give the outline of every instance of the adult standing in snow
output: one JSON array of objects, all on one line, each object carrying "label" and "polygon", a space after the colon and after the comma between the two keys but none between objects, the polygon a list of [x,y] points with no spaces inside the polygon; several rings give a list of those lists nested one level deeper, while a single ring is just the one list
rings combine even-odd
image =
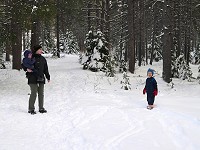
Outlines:
[{"label": "adult standing in snow", "polygon": [[35,103],[37,95],[38,93],[38,97],[39,111],[41,113],[47,113],[47,109],[46,111],[43,105],[44,105],[44,92],[45,76],[48,82],[50,82],[50,75],[48,69],[47,61],[46,60],[41,54],[43,53],[42,48],[40,45],[35,45],[32,51],[33,52],[33,56],[35,60],[34,68],[39,72],[43,80],[37,80],[37,78],[32,72],[32,70],[28,69],[27,70],[28,74],[29,72],[28,79],[28,85],[29,85],[31,90],[31,94],[29,100],[29,108],[28,113],[33,114],[33,115],[36,114],[35,109]]}]

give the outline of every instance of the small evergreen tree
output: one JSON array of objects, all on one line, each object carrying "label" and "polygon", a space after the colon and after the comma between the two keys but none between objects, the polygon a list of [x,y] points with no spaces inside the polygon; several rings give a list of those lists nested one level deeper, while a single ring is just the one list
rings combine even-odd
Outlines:
[{"label": "small evergreen tree", "polygon": [[131,90],[131,86],[128,74],[127,73],[127,64],[124,69],[123,67],[123,80],[121,81],[122,87],[121,88],[125,90]]},{"label": "small evergreen tree", "polygon": [[89,64],[91,63],[93,54],[94,54],[94,49],[97,44],[96,43],[95,39],[96,37],[94,33],[92,32],[94,31],[89,31],[87,35],[86,33],[86,38],[84,42],[86,48],[86,52],[85,53],[83,57],[82,55],[82,61],[83,69],[89,69]]},{"label": "small evergreen tree", "polygon": [[110,77],[114,77],[116,72],[115,69],[116,61],[111,57],[113,56],[108,56],[108,58],[106,62],[106,66],[104,67],[108,68],[106,70],[106,76]]},{"label": "small evergreen tree", "polygon": [[89,31],[89,32],[86,36],[85,44],[86,48],[86,52],[84,57],[83,55],[82,61],[83,69],[89,69],[92,71],[96,72],[100,70],[102,71],[106,71],[107,69],[112,70],[112,68],[106,68],[109,67],[111,65],[109,61],[109,59],[111,60],[109,56],[109,49],[107,48],[107,44],[108,44],[105,38],[103,33],[101,31],[97,31],[97,33],[93,32],[94,31]]},{"label": "small evergreen tree", "polygon": [[79,52],[79,48],[78,43],[76,38],[71,31],[67,31],[66,33],[60,35],[60,49],[63,53],[70,54],[78,54]]},{"label": "small evergreen tree", "polygon": [[161,44],[157,43],[157,40],[154,46],[154,50],[153,55],[154,60],[157,62],[162,59],[162,54],[161,49],[159,45]]},{"label": "small evergreen tree", "polygon": [[198,44],[198,45],[194,52],[194,55],[193,58],[194,56],[193,60],[194,64],[200,64],[200,44]]},{"label": "small evergreen tree", "polygon": [[0,47],[0,69],[5,69],[6,68],[4,63],[3,52],[3,47]]},{"label": "small evergreen tree", "polygon": [[187,64],[185,60],[184,55],[180,55],[176,60],[176,66],[175,66],[178,70],[178,77],[183,80],[188,79],[188,81],[191,81],[192,73],[191,68]]},{"label": "small evergreen tree", "polygon": [[199,64],[198,70],[199,74],[197,78],[199,81],[199,85],[200,83],[200,66]]},{"label": "small evergreen tree", "polygon": [[171,69],[172,73],[172,77],[178,78],[179,76],[178,72],[178,68],[176,67],[178,67],[176,61],[176,51],[171,50],[173,51],[171,51],[172,57],[172,64]]}]

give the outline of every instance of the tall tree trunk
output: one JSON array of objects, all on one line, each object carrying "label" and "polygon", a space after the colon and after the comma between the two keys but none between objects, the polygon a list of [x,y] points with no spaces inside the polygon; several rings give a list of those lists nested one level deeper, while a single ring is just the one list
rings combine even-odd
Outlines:
[{"label": "tall tree trunk", "polygon": [[102,32],[104,32],[105,18],[105,4],[104,0],[100,1],[102,2],[101,11],[101,21],[100,28]]},{"label": "tall tree trunk", "polygon": [[96,0],[96,28],[99,29],[100,29],[100,10],[99,12],[100,6],[100,0]]},{"label": "tall tree trunk", "polygon": [[140,10],[139,21],[139,27],[140,25],[139,30],[139,47],[138,51],[139,49],[138,56],[138,61],[139,59],[138,65],[141,66],[142,62],[143,60],[144,62],[145,50],[145,31],[144,24],[145,20],[143,19],[145,19],[144,6],[144,0],[140,0],[139,3],[140,8],[139,12]]},{"label": "tall tree trunk", "polygon": [[20,70],[21,68],[21,61],[22,45],[22,31],[21,26],[18,20],[17,16],[15,16],[16,10],[17,9],[15,9],[11,12],[15,14],[12,16],[11,25],[12,41],[12,48],[13,62],[12,69],[15,69]]},{"label": "tall tree trunk", "polygon": [[[106,33],[105,31],[106,35],[105,36],[108,43],[110,43],[110,0],[106,0],[106,17],[105,18],[106,22],[105,27],[106,25]],[[110,50],[110,45],[108,45],[108,46]]]},{"label": "tall tree trunk", "polygon": [[157,15],[159,15],[155,13],[157,13],[156,10],[157,9],[155,5],[157,4],[155,4],[153,8],[153,25],[152,38],[152,42],[151,46],[152,44],[151,51],[150,65],[154,64],[153,63],[154,56],[155,44],[155,40],[156,34],[155,36],[156,32],[157,29],[156,28]]},{"label": "tall tree trunk", "polygon": [[129,36],[128,43],[128,47],[129,63],[129,71],[132,73],[134,73],[135,69],[135,44],[134,39],[135,41],[134,34],[134,2],[136,1],[132,0],[128,0],[128,30]]},{"label": "tall tree trunk", "polygon": [[87,8],[88,6],[88,9],[87,16],[88,14],[87,19],[88,31],[92,30],[91,29],[91,11],[92,7],[91,0],[89,0],[88,4]]},{"label": "tall tree trunk", "polygon": [[11,47],[9,42],[7,40],[6,42],[6,46],[5,44],[6,52],[6,61],[10,61]]},{"label": "tall tree trunk", "polygon": [[60,31],[59,33],[60,27],[59,29],[60,26],[59,25],[60,11],[60,5],[59,0],[55,1],[57,2],[57,9],[56,22],[56,29],[57,43],[57,53],[56,54],[59,59],[60,57],[60,40],[59,35],[60,37]]},{"label": "tall tree trunk", "polygon": [[173,0],[165,0],[164,5],[165,5],[164,12],[164,28],[163,51],[163,77],[164,81],[168,82],[167,83],[171,82],[171,76],[172,78],[171,69],[171,57],[172,43],[173,39],[172,38],[172,28],[171,21],[172,17],[170,7],[169,8],[170,4],[170,2]]},{"label": "tall tree trunk", "polygon": [[186,28],[187,26],[186,31],[186,44],[187,46],[185,56],[186,62],[189,66],[190,58],[191,44],[191,28],[192,24],[191,23],[192,21],[191,16],[192,18],[191,14],[192,12],[191,8],[192,6],[191,4],[191,0],[187,0],[187,24]]},{"label": "tall tree trunk", "polygon": [[37,19],[35,15],[34,14],[32,23],[31,36],[31,48],[35,47],[34,46],[39,44],[39,25],[38,20],[39,22],[38,17]]},{"label": "tall tree trunk", "polygon": [[174,45],[176,52],[176,57],[179,57],[181,52],[181,45],[180,40],[181,42],[180,37],[181,39],[180,34],[180,21],[181,23],[180,18],[180,1],[175,0],[173,1],[174,5],[174,15],[173,13],[174,17]]}]

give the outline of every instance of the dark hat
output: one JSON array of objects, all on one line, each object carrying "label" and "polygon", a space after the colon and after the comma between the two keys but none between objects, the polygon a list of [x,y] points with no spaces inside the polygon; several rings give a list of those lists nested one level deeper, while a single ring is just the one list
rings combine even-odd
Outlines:
[{"label": "dark hat", "polygon": [[43,47],[39,45],[35,45],[33,48],[33,53],[35,54],[37,51],[38,50],[42,48]]}]

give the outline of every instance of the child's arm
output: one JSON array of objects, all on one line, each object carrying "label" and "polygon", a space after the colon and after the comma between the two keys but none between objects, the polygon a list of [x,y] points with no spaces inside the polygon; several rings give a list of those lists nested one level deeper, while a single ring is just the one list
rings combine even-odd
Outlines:
[{"label": "child's arm", "polygon": [[157,84],[156,80],[154,78],[154,93],[153,91],[154,96],[157,96],[158,95],[158,91]]},{"label": "child's arm", "polygon": [[26,66],[26,68],[31,70],[32,69],[32,65],[29,64],[29,60],[25,59],[23,59],[23,64],[25,68]]},{"label": "child's arm", "polygon": [[145,88],[143,90],[143,94],[147,93],[146,92],[146,85],[145,83]]}]

